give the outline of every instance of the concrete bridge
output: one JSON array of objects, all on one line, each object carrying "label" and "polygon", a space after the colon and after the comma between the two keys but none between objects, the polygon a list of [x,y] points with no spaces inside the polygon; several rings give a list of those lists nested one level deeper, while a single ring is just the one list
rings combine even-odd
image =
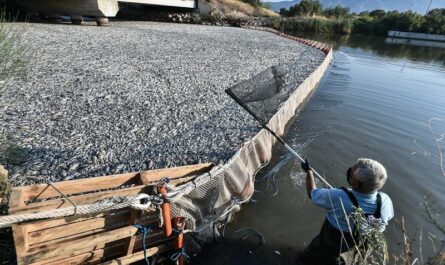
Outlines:
[{"label": "concrete bridge", "polygon": [[71,16],[73,22],[75,23],[81,21],[83,16],[98,17],[98,26],[100,21],[106,22],[108,17],[115,17],[120,8],[121,4],[129,3],[138,4],[162,6],[178,7],[192,9],[197,8],[197,0],[16,0],[17,4],[32,12],[38,12],[44,14],[53,14]]}]

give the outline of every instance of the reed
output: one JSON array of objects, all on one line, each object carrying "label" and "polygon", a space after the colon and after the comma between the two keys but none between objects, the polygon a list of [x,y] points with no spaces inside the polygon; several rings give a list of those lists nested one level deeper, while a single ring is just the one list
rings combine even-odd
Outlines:
[{"label": "reed", "polygon": [[1,4],[0,7],[0,93],[10,78],[25,75],[28,63],[27,60],[29,54],[26,43],[22,39],[22,34],[19,29],[9,24],[14,21],[16,16],[11,16]]},{"label": "reed", "polygon": [[294,17],[282,19],[278,25],[275,22],[274,27],[278,26],[277,30],[282,30],[286,32],[292,32],[315,33],[324,33],[347,34],[351,33],[353,21],[351,19],[347,18],[332,19],[321,17],[312,18],[308,17]]}]

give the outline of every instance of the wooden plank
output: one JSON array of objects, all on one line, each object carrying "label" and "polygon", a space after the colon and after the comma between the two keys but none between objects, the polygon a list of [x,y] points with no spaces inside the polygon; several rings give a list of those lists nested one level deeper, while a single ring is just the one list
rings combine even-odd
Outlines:
[{"label": "wooden plank", "polygon": [[[83,248],[92,247],[100,243],[108,243],[135,235],[138,231],[137,227],[130,226],[128,227],[120,228],[95,235],[82,238],[78,239],[70,240],[67,242],[63,242],[31,248],[28,251],[28,256],[17,259],[26,263],[25,264],[65,254],[69,252],[73,252],[79,250]],[[162,233],[162,231],[157,231],[156,233],[152,233],[151,236],[153,236],[157,233]]]},{"label": "wooden plank", "polygon": [[[123,226],[130,210],[115,210],[116,214],[111,216],[109,212],[95,214],[94,217],[86,216],[68,217],[45,221],[35,221],[22,225],[15,225],[13,229],[16,242],[18,264],[29,264],[35,262],[42,264],[78,264],[86,259],[99,261],[104,254],[103,250],[106,245],[120,243],[120,255],[133,255],[133,251],[141,248],[141,235],[136,235],[138,229],[132,226],[119,228],[113,225],[113,230],[109,230],[111,224],[123,222]],[[88,191],[102,190],[97,192],[70,196],[70,200],[74,201],[77,205],[89,204],[109,197],[133,195],[143,192],[149,193],[152,188],[146,185],[158,181],[164,177],[170,178],[173,185],[178,185],[191,180],[198,174],[209,171],[214,165],[210,163],[173,168],[148,171],[95,178],[61,182],[54,185],[65,194],[76,194]],[[47,185],[36,185],[27,187],[13,189],[10,213],[28,213],[73,206],[62,198],[50,199],[53,197],[60,197],[59,193]],[[162,232],[158,229],[158,232],[149,234],[150,241],[146,244],[152,246],[159,245],[165,238]],[[145,212],[139,220],[143,224],[159,222],[157,214],[149,220]],[[27,203],[24,202],[32,200],[37,196],[41,198],[50,198],[49,200]],[[132,184],[138,186],[102,191],[105,189],[121,187]],[[138,218],[131,218],[131,224],[138,222]]]},{"label": "wooden plank", "polygon": [[[122,251],[126,240],[121,240],[115,242],[104,244],[99,244],[93,248],[85,249],[75,252],[70,253],[52,258],[44,260],[37,261],[36,263],[32,263],[32,265],[51,265],[80,264],[84,264],[88,259],[88,264],[97,264],[101,262],[127,255]],[[171,245],[174,239],[172,238],[165,238],[162,234],[158,234],[148,238],[152,242],[150,243],[146,242],[148,247],[158,247],[162,245],[170,244]],[[135,250],[142,250],[142,235],[138,235],[135,244]],[[167,251],[170,248],[166,248]]]},{"label": "wooden plank", "polygon": [[[116,255],[123,255],[122,248],[125,241],[119,240],[121,241],[117,241],[110,243],[106,243],[98,244],[92,248],[86,248],[76,251],[68,253],[47,259],[43,260],[36,261],[35,263],[30,263],[33,265],[44,265],[49,264],[53,265],[58,264],[65,264],[64,261],[72,259],[74,262],[76,259],[80,261],[91,256],[93,261],[97,258],[101,259],[102,257],[99,258],[99,255],[104,254],[108,254],[108,249],[114,249]],[[82,264],[81,262],[76,264]]]},{"label": "wooden plank", "polygon": [[[61,237],[57,237],[57,235],[51,235],[55,237],[54,238],[50,240],[46,241],[42,241],[29,246],[29,248],[36,248],[43,247],[47,245],[53,245],[53,244],[66,242],[69,240],[73,240],[90,236],[110,231],[128,226],[128,217],[126,222],[121,224],[118,226],[107,227],[103,228],[89,229],[87,227],[86,231],[75,233]],[[146,219],[142,222],[147,226],[153,227],[157,227],[159,223],[159,220],[158,216],[154,216],[150,219]]]},{"label": "wooden plank", "polygon": [[[128,173],[124,174],[90,178],[58,182],[53,183],[53,185],[66,195],[82,193],[99,190],[119,187],[125,185],[133,184],[137,181],[138,173]],[[44,199],[54,197],[59,197],[60,193],[50,186],[46,184],[37,184],[39,185],[34,185],[22,187],[13,187],[11,191],[17,191],[22,192],[23,196],[22,197],[26,202],[37,198],[40,199]]]},{"label": "wooden plank", "polygon": [[172,178],[184,177],[190,175],[194,174],[198,174],[209,171],[214,165],[213,163],[205,163],[201,164],[191,165],[179,167],[167,169],[163,169],[141,172],[140,175],[143,184],[147,184],[154,181],[158,181],[165,177]]},{"label": "wooden plank", "polygon": [[8,207],[9,209],[18,207],[22,207],[25,206],[24,200],[22,196],[22,192],[13,187],[12,189],[11,187],[11,192],[10,194]]},{"label": "wooden plank", "polygon": [[[90,178],[53,183],[60,191],[66,195],[113,188],[119,187],[124,185],[135,184],[140,173],[146,183],[160,180],[163,177],[176,177],[203,171],[211,168],[214,164],[208,163],[203,164],[191,165],[186,166],[153,170],[123,174]],[[60,196],[60,193],[46,184],[40,184],[38,185],[34,185],[22,187],[16,187],[12,188],[12,193],[20,192],[23,200],[28,201],[36,199],[42,199]]]},{"label": "wooden plank", "polygon": [[29,233],[54,227],[81,222],[94,219],[106,218],[109,214],[120,215],[125,215],[129,216],[131,210],[127,209],[116,209],[118,210],[113,210],[99,213],[94,215],[82,217],[81,216],[75,217],[63,217],[58,219],[54,219],[34,221],[26,224]]},{"label": "wooden plank", "polygon": [[[133,253],[134,248],[137,236],[134,235],[129,238],[124,246],[124,251],[125,255],[129,255]],[[137,223],[137,221],[140,216],[140,211],[139,211],[132,209],[130,218],[129,225],[133,225]]]},{"label": "wooden plank", "polygon": [[[100,264],[103,265],[119,265],[130,264],[144,259],[144,253],[145,252],[141,251],[124,257],[119,258],[109,261]],[[156,254],[159,254],[167,251],[172,247],[169,245],[160,245],[162,246],[158,246],[150,248],[146,250],[147,254],[147,257],[150,257]]]},{"label": "wooden plank", "polygon": [[[108,249],[100,249],[96,250],[93,250],[93,251],[74,256],[67,258],[50,262],[41,263],[39,264],[52,265],[70,265],[87,264],[91,265],[96,264],[100,264],[100,262],[104,255],[107,250]],[[118,247],[114,249],[116,257],[120,255]],[[31,264],[36,265],[36,263]]]},{"label": "wooden plank", "polygon": [[[112,197],[121,196],[126,196],[133,195],[141,193],[146,193],[151,192],[151,187],[144,185],[140,185],[129,188],[115,190],[111,190],[75,196],[70,197],[70,200],[74,202],[77,205],[91,204],[97,201]],[[9,209],[9,214],[21,214],[41,212],[41,211],[46,210],[58,209],[72,206],[72,204],[62,197],[57,199],[44,201],[41,202],[31,203],[23,207],[18,207]],[[172,179],[170,184],[174,185],[178,185],[186,182],[194,178],[194,176],[186,177],[181,176],[180,179]]]},{"label": "wooden plank", "polygon": [[13,225],[12,228],[16,253],[17,256],[22,256],[26,254],[29,248],[27,233],[27,229],[26,225]]},{"label": "wooden plank", "polygon": [[329,45],[327,43],[323,43],[323,46],[321,47],[324,51],[327,47]]},{"label": "wooden plank", "polygon": [[[150,190],[148,186],[141,185],[125,189],[115,190],[111,190],[100,192],[92,193],[70,197],[70,200],[77,204],[77,205],[90,204],[100,200],[112,197],[121,196],[126,196],[138,194]],[[62,198],[61,199],[57,199],[34,203],[32,203],[24,207],[9,209],[9,213],[16,214],[20,214],[40,212],[44,210],[60,209],[61,208],[70,207],[73,205],[71,203]]]},{"label": "wooden plank", "polygon": [[29,245],[31,246],[35,244],[65,237],[82,233],[98,229],[106,229],[112,225],[123,224],[120,226],[126,226],[125,221],[129,219],[130,215],[128,214],[119,214],[115,215],[111,215],[100,218],[86,220],[82,222],[78,222],[68,223],[68,224],[35,231],[29,233],[28,236]]}]

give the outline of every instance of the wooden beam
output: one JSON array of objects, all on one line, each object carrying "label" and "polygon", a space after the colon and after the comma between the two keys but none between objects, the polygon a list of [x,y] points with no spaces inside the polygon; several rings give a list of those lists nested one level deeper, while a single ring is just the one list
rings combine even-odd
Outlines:
[{"label": "wooden beam", "polygon": [[141,172],[140,175],[142,183],[147,184],[154,181],[158,181],[165,177],[170,178],[170,179],[189,176],[198,174],[209,171],[214,165],[213,163],[205,163],[201,164],[191,165],[181,167],[169,168],[168,170],[164,169]]},{"label": "wooden beam", "polygon": [[[135,234],[128,239],[127,240],[126,244],[124,244],[124,251],[125,255],[129,255],[133,254],[134,247],[136,240],[137,236]],[[130,220],[128,224],[131,225],[132,225],[136,224],[138,219],[140,215],[140,212],[136,210],[132,209],[131,211]],[[159,216],[156,217],[159,218]]]},{"label": "wooden beam", "polygon": [[49,228],[56,227],[69,224],[73,224],[84,221],[105,218],[110,214],[117,215],[125,215],[130,216],[130,209],[116,209],[118,210],[105,211],[94,215],[82,217],[64,217],[56,219],[42,220],[35,221],[27,223],[26,224],[29,233],[37,231],[44,230]]},{"label": "wooden beam", "polygon": [[45,243],[52,240],[59,239],[70,236],[90,231],[97,231],[97,229],[106,229],[111,226],[118,224],[123,224],[120,226],[126,226],[125,222],[128,220],[129,216],[128,214],[119,214],[115,215],[111,215],[103,217],[91,219],[80,222],[69,223],[65,225],[54,227],[47,229],[40,230],[29,233],[29,243],[31,247],[35,244],[41,243]]},{"label": "wooden beam", "polygon": [[61,255],[48,259],[40,260],[29,265],[54,265],[77,264],[96,264],[100,263],[102,259],[108,257],[108,259],[118,257],[123,255],[122,249],[124,242],[115,242],[106,244],[98,245],[94,248],[85,249],[75,252],[68,253],[65,255]]},{"label": "wooden beam", "polygon": [[[54,183],[54,186],[66,195],[82,193],[120,187],[124,185],[133,184],[137,182],[139,177],[145,181],[144,183],[158,181],[163,177],[173,178],[210,170],[213,164],[209,163],[192,165],[185,166],[153,170],[115,175],[106,176],[59,182]],[[60,193],[46,184],[38,184],[29,186],[12,188],[12,193],[21,193],[20,196],[14,195],[19,199],[26,201],[31,201],[37,199],[44,199],[54,197],[59,197]]]},{"label": "wooden beam", "polygon": [[[109,261],[100,264],[103,265],[119,265],[130,264],[144,259],[144,253],[145,252],[141,251],[136,253],[119,258]],[[168,245],[164,245],[153,247],[150,248],[146,250],[147,254],[147,257],[150,257],[156,254],[159,254],[167,251],[171,248],[170,244]]]}]

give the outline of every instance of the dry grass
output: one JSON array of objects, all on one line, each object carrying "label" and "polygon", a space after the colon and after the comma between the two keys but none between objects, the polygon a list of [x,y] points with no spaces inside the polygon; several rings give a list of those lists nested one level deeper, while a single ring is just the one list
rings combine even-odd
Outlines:
[{"label": "dry grass", "polygon": [[256,7],[244,2],[237,0],[209,0],[209,4],[216,10],[220,11],[224,16],[231,18],[236,18],[257,17],[279,17],[279,15],[271,10],[261,7]]},{"label": "dry grass", "polygon": [[0,4],[0,92],[7,82],[9,78],[13,77],[22,76],[26,73],[27,59],[27,47],[25,43],[21,40],[21,33],[19,29],[16,29],[7,25],[9,21],[14,21],[8,14],[4,8]]}]

